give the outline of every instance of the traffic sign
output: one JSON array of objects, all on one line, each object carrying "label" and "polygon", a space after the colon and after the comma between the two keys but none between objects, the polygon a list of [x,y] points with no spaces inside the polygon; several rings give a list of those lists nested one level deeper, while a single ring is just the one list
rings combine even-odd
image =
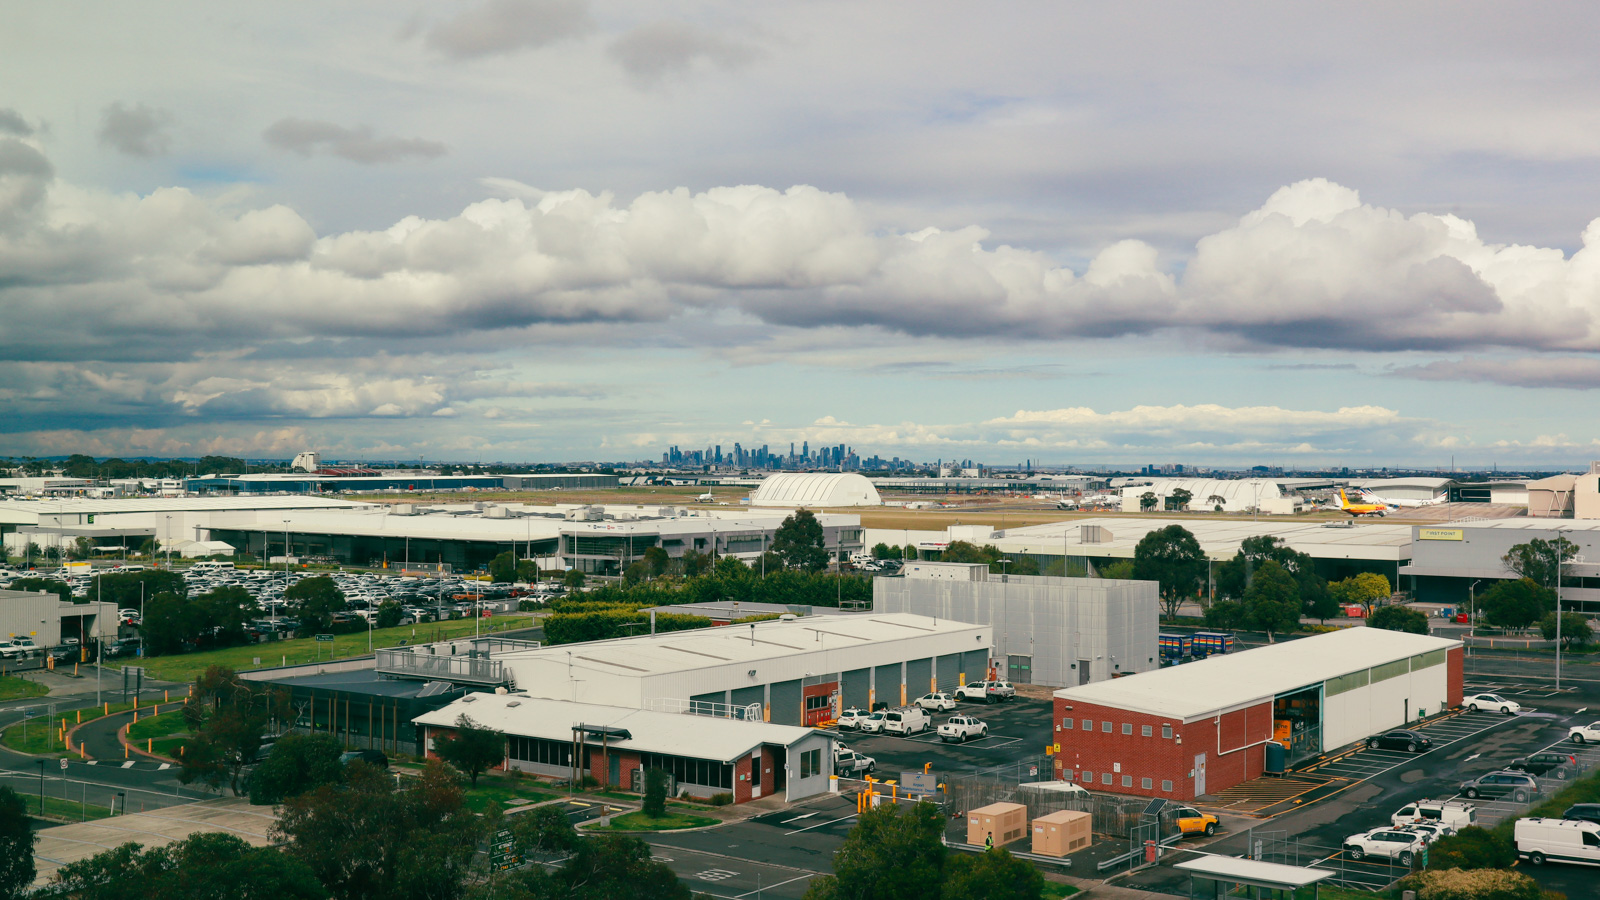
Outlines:
[{"label": "traffic sign", "polygon": [[516,852],[515,842],[510,830],[502,829],[491,836],[489,852],[490,866],[496,870],[503,870],[517,867],[523,864],[522,856]]},{"label": "traffic sign", "polygon": [[62,758],[60,761],[60,767],[64,772],[68,767],[68,762],[66,758]]},{"label": "traffic sign", "polygon": [[316,642],[331,642],[335,639],[333,634],[318,634],[314,636]]}]

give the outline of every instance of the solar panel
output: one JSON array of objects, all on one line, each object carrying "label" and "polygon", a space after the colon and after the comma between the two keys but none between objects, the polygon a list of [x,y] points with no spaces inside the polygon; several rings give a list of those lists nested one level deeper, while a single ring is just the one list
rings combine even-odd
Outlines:
[{"label": "solar panel", "polygon": [[454,690],[454,685],[449,682],[433,681],[425,684],[416,696],[419,698],[430,697],[448,693]]}]

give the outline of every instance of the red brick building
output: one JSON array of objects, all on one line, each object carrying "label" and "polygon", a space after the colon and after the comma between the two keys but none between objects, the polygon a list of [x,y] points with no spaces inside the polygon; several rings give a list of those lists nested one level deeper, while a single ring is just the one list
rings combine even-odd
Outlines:
[{"label": "red brick building", "polygon": [[1104,682],[1059,690],[1054,695],[1055,776],[1103,791],[1186,800],[1227,789],[1264,773],[1270,741],[1283,747],[1287,763],[1335,749],[1462,702],[1462,648],[1459,641],[1355,626],[1339,632],[1295,640]]}]

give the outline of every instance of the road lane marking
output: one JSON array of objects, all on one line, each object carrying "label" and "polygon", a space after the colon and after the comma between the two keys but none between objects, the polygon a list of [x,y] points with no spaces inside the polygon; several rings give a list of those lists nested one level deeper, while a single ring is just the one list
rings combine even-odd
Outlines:
[{"label": "road lane marking", "polygon": [[851,815],[840,819],[828,820],[803,828],[793,831],[787,832],[785,836],[789,836],[840,822],[848,821],[857,817],[856,815]]}]

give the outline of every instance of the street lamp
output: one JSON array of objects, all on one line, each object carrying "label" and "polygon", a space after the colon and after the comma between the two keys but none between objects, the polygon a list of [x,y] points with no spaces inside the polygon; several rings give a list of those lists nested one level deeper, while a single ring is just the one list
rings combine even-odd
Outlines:
[{"label": "street lamp", "polygon": [[995,561],[1002,566],[1002,626],[1003,630],[1002,649],[1002,655],[1009,655],[1008,580],[1006,566],[1012,561],[1006,557]]},{"label": "street lamp", "polygon": [[[1477,584],[1481,583],[1482,579],[1473,581],[1469,586],[1469,603],[1468,608],[1469,630],[1469,638],[1475,638],[1475,589]],[[1470,654],[1471,643],[1469,643],[1466,651]]]}]

